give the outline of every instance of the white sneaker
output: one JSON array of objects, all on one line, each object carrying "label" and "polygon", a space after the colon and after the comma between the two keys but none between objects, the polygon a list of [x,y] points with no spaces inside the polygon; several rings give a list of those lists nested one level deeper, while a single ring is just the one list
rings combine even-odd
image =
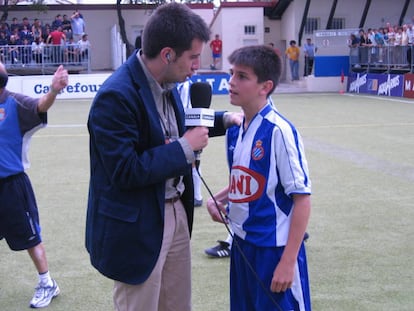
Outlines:
[{"label": "white sneaker", "polygon": [[30,302],[30,307],[33,308],[41,308],[46,307],[49,305],[53,298],[60,294],[60,290],[54,278],[52,281],[53,282],[52,286],[48,286],[44,287],[39,284],[35,289],[35,293],[31,301]]}]

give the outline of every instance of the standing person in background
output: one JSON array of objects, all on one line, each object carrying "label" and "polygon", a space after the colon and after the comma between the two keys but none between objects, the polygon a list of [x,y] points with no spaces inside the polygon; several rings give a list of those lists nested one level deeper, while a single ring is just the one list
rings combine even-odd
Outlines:
[{"label": "standing person in background", "polygon": [[276,47],[275,46],[273,42],[270,42],[269,45],[272,49],[273,48],[276,53],[279,57],[281,57],[281,53],[280,50]]},{"label": "standing person in background", "polygon": [[57,29],[52,31],[49,35],[46,41],[46,44],[52,44],[52,50],[51,48],[52,53],[51,57],[53,62],[56,64],[60,64],[62,63],[63,53],[64,52],[63,47],[66,41],[66,37],[62,30],[61,26],[60,25]]},{"label": "standing person in background", "polygon": [[8,77],[4,65],[0,63],[0,143],[1,147],[0,152],[0,239],[4,237],[10,248],[15,251],[27,250],[38,272],[38,284],[30,304],[31,308],[39,308],[48,306],[53,298],[59,294],[60,290],[55,280],[51,278],[49,271],[45,248],[42,241],[38,209],[35,197],[29,178],[25,172],[29,165],[27,158],[28,144],[33,133],[47,123],[47,112],[54,102],[57,95],[68,83],[68,72],[61,66],[55,71],[49,91],[38,100],[24,95],[10,92],[6,88]]},{"label": "standing person in background", "polygon": [[63,30],[62,20],[63,22],[62,17],[62,15],[60,14],[58,14],[54,17],[56,18],[52,21],[51,26],[52,31],[57,29],[58,27],[62,27]]},{"label": "standing person in background", "polygon": [[38,18],[34,19],[34,22],[31,28],[32,35],[35,41],[36,38],[41,38],[42,36],[42,27],[41,22]]},{"label": "standing person in background", "polygon": [[288,58],[290,67],[291,77],[292,81],[299,80],[299,63],[300,49],[296,46],[296,42],[295,40],[291,40],[289,44],[289,47],[286,49],[285,54]]},{"label": "standing person in background", "polygon": [[142,47],[142,31],[143,33],[142,29],[137,37],[136,37],[134,45],[135,47],[135,49],[141,49]]},{"label": "standing person in background", "polygon": [[114,281],[113,299],[116,310],[129,311],[191,311],[191,263],[190,240],[194,211],[194,195],[192,177],[192,165],[195,160],[194,152],[207,146],[209,135],[224,135],[226,115],[216,113],[215,128],[199,127],[185,129],[184,111],[176,85],[192,75],[200,67],[200,56],[204,45],[209,39],[210,31],[204,20],[185,5],[173,2],[157,7],[146,24],[143,32],[142,49],[136,52],[104,82],[95,97],[89,113],[88,126],[90,137],[90,181],[86,225],[86,245],[92,265],[101,273]]},{"label": "standing person in background", "polygon": [[77,42],[78,47],[79,49],[79,53],[80,61],[83,62],[87,62],[89,59],[89,52],[91,45],[89,39],[88,41],[88,36],[87,34],[83,34],[82,37],[82,39]]},{"label": "standing person in background", "polygon": [[65,47],[65,51],[64,53],[65,57],[65,61],[66,63],[75,64],[79,64],[80,61],[79,56],[79,48],[78,44],[73,41],[73,37],[71,37],[67,43]]},{"label": "standing person in background", "polygon": [[307,38],[303,48],[305,60],[304,76],[307,76],[312,74],[312,73],[314,62],[315,53],[317,52],[317,47],[312,43],[311,38]]},{"label": "standing person in background", "polygon": [[19,32],[21,25],[16,17],[14,17],[13,16],[12,21],[9,27],[10,32],[13,33],[15,30],[16,28]]},{"label": "standing person in background", "polygon": [[66,14],[63,15],[62,25],[62,29],[63,31],[67,30],[68,31],[72,31],[71,21],[70,20]]},{"label": "standing person in background", "polygon": [[82,15],[81,14],[78,10],[76,10],[71,17],[71,23],[72,35],[74,39],[74,42],[77,42],[82,39],[82,35],[86,32],[86,25]]},{"label": "standing person in background", "polygon": [[[271,47],[262,45],[242,47],[236,50],[229,56],[230,70],[229,91],[231,104],[242,108],[245,117],[241,126],[233,126],[227,130],[226,139],[227,159],[230,173],[229,186],[215,195],[216,202],[220,202],[219,208],[230,224],[234,234],[231,252],[230,277],[230,310],[269,311],[290,310],[311,311],[311,303],[305,246],[303,240],[310,215],[311,205],[310,197],[311,185],[302,139],[296,128],[269,103],[268,98],[273,92],[279,81],[282,67],[280,59]],[[223,222],[222,217],[214,204],[208,204],[207,208],[213,220]]]},{"label": "standing person in background", "polygon": [[216,70],[217,68],[217,63],[218,65],[220,61],[222,56],[222,41],[220,38],[219,34],[215,34],[215,39],[210,42],[210,47],[212,51],[212,56],[213,62],[210,66],[210,67],[212,70]]}]

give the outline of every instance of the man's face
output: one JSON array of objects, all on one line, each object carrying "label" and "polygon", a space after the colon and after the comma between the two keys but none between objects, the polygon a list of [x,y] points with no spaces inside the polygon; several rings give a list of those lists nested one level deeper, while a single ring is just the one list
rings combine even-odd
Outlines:
[{"label": "man's face", "polygon": [[173,83],[174,82],[182,82],[186,80],[186,78],[192,76],[200,67],[200,57],[203,46],[203,42],[198,39],[194,39],[191,46],[191,49],[183,52],[181,56],[177,57],[175,54],[171,59],[171,61],[168,66],[166,77],[167,82]]}]

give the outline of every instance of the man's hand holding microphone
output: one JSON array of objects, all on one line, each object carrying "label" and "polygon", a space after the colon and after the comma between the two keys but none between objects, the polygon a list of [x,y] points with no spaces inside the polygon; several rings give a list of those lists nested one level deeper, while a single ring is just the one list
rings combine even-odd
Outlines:
[{"label": "man's hand holding microphone", "polygon": [[206,147],[208,143],[208,135],[209,131],[207,127],[203,126],[197,126],[187,130],[183,136],[183,137],[187,139],[188,142],[194,151],[194,152],[199,151]]}]

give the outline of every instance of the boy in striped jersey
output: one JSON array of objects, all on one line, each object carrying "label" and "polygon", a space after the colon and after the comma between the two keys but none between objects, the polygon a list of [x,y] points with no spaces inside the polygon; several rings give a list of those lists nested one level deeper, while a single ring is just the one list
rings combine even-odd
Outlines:
[{"label": "boy in striped jersey", "polygon": [[[303,239],[310,215],[311,203],[310,199],[311,185],[301,137],[294,126],[278,112],[268,99],[279,82],[281,70],[281,60],[274,50],[267,46],[247,46],[236,50],[228,57],[231,65],[229,86],[230,100],[232,105],[241,107],[245,116],[241,126],[233,126],[226,131],[227,155],[230,172],[229,186],[215,195],[219,209],[226,215],[234,234],[231,256],[230,279],[230,303],[232,311],[292,310],[310,311],[311,307],[306,255]],[[222,221],[215,203],[211,198],[207,203],[207,208],[214,221]]]}]

